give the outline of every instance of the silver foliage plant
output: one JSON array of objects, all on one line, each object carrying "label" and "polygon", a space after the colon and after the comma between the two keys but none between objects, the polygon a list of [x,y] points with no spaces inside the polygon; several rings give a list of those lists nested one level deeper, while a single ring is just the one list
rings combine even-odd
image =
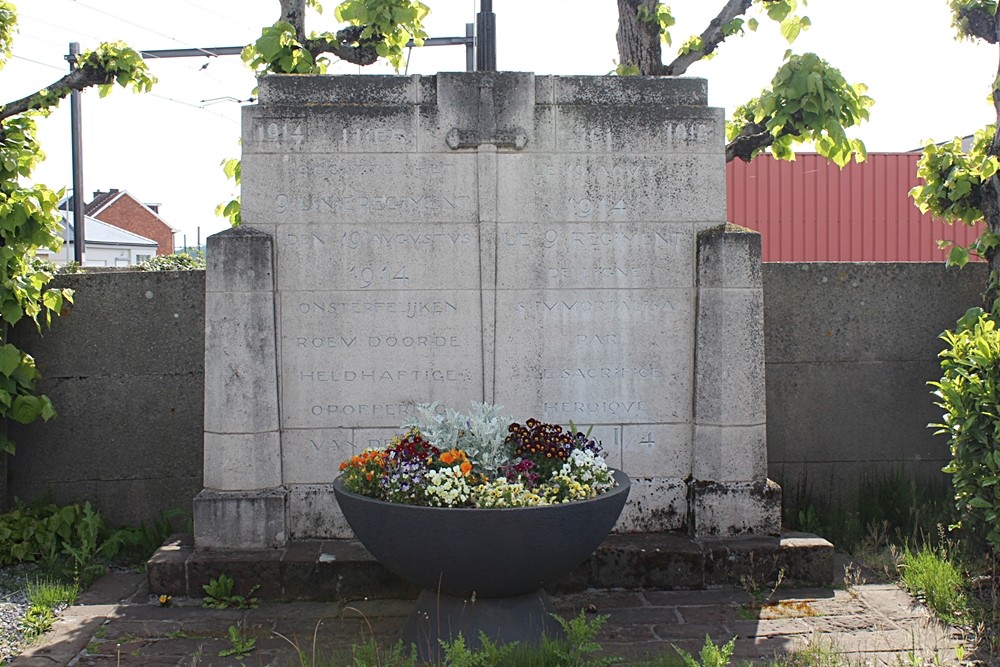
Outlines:
[{"label": "silver foliage plant", "polygon": [[502,406],[472,402],[470,413],[464,414],[448,408],[442,413],[438,412],[436,403],[415,405],[415,411],[404,423],[404,428],[415,427],[419,428],[425,439],[443,451],[453,449],[461,449],[486,472],[495,473],[501,466],[510,463],[512,450],[507,443],[508,427],[514,418],[504,414]]}]

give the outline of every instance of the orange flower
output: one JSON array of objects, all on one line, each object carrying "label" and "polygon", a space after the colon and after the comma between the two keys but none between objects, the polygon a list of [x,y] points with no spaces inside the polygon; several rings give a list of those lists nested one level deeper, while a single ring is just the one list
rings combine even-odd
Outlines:
[{"label": "orange flower", "polygon": [[472,464],[467,460],[463,460],[460,466],[461,472],[462,470],[463,475],[467,475],[471,472]]},{"label": "orange flower", "polygon": [[454,450],[450,450],[441,454],[440,458],[442,462],[447,465],[451,465],[455,461],[457,452]]}]

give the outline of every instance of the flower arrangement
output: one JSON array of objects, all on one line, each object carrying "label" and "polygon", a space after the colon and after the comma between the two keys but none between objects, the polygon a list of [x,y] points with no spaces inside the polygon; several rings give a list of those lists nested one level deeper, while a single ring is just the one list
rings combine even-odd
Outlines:
[{"label": "flower arrangement", "polygon": [[464,414],[449,409],[440,414],[435,404],[417,406],[415,412],[403,425],[404,430],[384,449],[368,449],[340,464],[345,487],[352,492],[390,502],[440,507],[506,508],[556,504],[592,498],[616,486],[613,474],[606,464],[600,442],[575,429],[564,430],[560,425],[540,422],[532,417],[521,424],[502,414],[502,407],[473,402],[470,413]]}]

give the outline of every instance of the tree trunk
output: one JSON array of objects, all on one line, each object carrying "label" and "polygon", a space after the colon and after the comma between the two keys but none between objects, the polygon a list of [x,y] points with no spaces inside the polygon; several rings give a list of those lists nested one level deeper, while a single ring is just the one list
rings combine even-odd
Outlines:
[{"label": "tree trunk", "polygon": [[305,0],[280,0],[281,8],[281,20],[289,23],[295,28],[297,39],[300,43],[306,41],[305,24]]},{"label": "tree trunk", "polygon": [[644,7],[655,17],[657,0],[618,0],[619,25],[616,37],[619,50],[619,63],[624,66],[636,66],[640,75],[657,75],[662,73],[663,67],[661,51],[661,38],[657,21],[645,22],[638,18],[639,6]]}]

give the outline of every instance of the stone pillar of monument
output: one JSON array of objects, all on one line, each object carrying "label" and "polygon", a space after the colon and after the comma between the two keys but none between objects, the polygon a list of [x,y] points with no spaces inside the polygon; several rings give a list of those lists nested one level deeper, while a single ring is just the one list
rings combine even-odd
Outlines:
[{"label": "stone pillar of monument", "polygon": [[194,500],[195,543],[198,548],[243,549],[277,548],[287,541],[286,518],[286,490],[282,487],[276,354],[273,255],[273,236],[249,227],[238,227],[208,237],[206,283],[204,489]]},{"label": "stone pillar of monument", "polygon": [[776,534],[780,533],[781,487],[767,479],[764,340],[760,234],[751,230],[728,224],[699,232],[697,255],[697,306],[695,348],[694,435],[693,440],[692,479],[689,483],[688,529],[695,537]]}]

